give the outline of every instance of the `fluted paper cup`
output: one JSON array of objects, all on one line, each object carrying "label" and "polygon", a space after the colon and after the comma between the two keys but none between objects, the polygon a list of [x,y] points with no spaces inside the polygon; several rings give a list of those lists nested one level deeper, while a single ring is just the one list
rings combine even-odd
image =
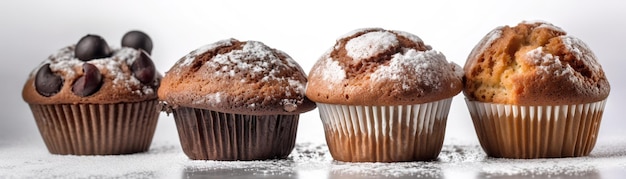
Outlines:
[{"label": "fluted paper cup", "polygon": [[349,162],[388,162],[421,161],[432,160],[437,158],[441,150],[444,138],[447,118],[452,98],[423,104],[392,106],[366,106],[344,105],[317,103],[324,128],[326,139],[331,155],[335,160]]},{"label": "fluted paper cup", "polygon": [[182,148],[184,152],[190,159],[199,160],[251,160],[282,159],[287,157],[294,148],[296,136],[299,115],[249,115],[225,113],[202,109],[184,107],[180,107],[173,110],[175,120],[177,127]]},{"label": "fluted paper cup", "polygon": [[526,159],[537,158],[547,158],[570,157],[587,156],[592,150],[595,145],[606,100],[584,104],[545,106],[525,106],[479,102],[466,99],[476,132],[482,147],[488,156],[496,157]]},{"label": "fluted paper cup", "polygon": [[55,154],[86,155],[98,155],[127,154],[147,151],[151,143],[157,123],[159,112],[157,109],[158,100],[150,100],[141,102],[108,104],[53,104],[47,105],[33,104],[29,104],[42,138],[50,153]]}]

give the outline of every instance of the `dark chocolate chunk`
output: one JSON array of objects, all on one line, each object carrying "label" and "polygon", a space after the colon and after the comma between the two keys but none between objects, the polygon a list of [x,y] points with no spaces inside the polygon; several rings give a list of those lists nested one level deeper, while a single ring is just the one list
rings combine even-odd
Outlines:
[{"label": "dark chocolate chunk", "polygon": [[102,85],[102,76],[100,72],[97,67],[93,65],[88,63],[84,63],[83,66],[83,76],[80,77],[74,82],[72,90],[76,95],[84,97],[87,96],[91,95],[98,91]]},{"label": "dark chocolate chunk", "polygon": [[50,68],[50,64],[44,64],[38,71],[35,78],[35,87],[37,92],[41,95],[48,97],[52,96],[59,92],[63,85],[63,80],[60,76],[56,75],[52,72]]},{"label": "dark chocolate chunk", "polygon": [[106,41],[101,37],[97,35],[86,35],[80,39],[76,46],[75,51],[75,56],[80,60],[84,61],[88,61],[94,59],[109,57],[113,54],[109,47]]},{"label": "dark chocolate chunk", "polygon": [[122,39],[122,46],[125,47],[129,47],[137,49],[141,49],[145,50],[150,55],[153,47],[153,44],[151,39],[146,33],[139,31],[130,31],[125,34]]},{"label": "dark chocolate chunk", "polygon": [[155,80],[156,74],[156,69],[149,55],[144,51],[139,49],[140,53],[140,54],[138,58],[132,63],[131,70],[132,70],[135,77],[136,78],[142,83],[147,85],[151,83]]}]

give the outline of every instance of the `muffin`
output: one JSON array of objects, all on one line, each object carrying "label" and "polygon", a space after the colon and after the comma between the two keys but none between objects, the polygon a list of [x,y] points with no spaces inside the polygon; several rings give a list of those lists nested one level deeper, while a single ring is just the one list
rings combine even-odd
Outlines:
[{"label": "muffin", "polygon": [[316,105],[305,97],[306,75],[298,64],[284,52],[271,48],[260,42],[254,41],[239,41],[235,39],[227,39],[198,48],[182,58],[168,71],[163,79],[158,95],[163,102],[165,110],[173,113],[183,151],[190,159],[205,160],[257,160],[286,158],[294,148],[299,114],[314,109]]},{"label": "muffin", "polygon": [[148,52],[152,49],[138,44],[153,44],[148,36],[141,32],[126,38],[144,36],[143,40],[148,42],[139,42],[135,45],[118,48],[111,48],[104,39],[96,35],[86,35],[77,44],[65,47],[53,54],[30,73],[22,92],[23,99],[29,104],[40,133],[50,153],[55,154],[92,155],[125,154],[148,151],[158,119],[159,111],[157,110],[158,100],[156,93],[161,77],[157,72]]},{"label": "muffin", "polygon": [[610,86],[600,64],[590,48],[578,38],[569,35],[559,27],[545,22],[523,22],[514,27],[505,26],[496,28],[487,34],[471,52],[464,67],[465,77],[464,92],[466,100],[481,146],[489,156],[511,158],[541,158],[587,156],[595,145],[605,103],[610,91]]},{"label": "muffin", "polygon": [[447,61],[444,55],[428,46],[417,36],[406,32],[376,28],[366,28],[352,31],[336,40],[335,45],[330,49],[315,63],[309,75],[309,82],[306,93],[307,97],[317,104],[323,124],[327,143],[332,156],[335,160],[350,162],[385,162],[418,161],[436,159],[442,147],[449,108],[453,97],[462,91],[462,68],[458,65]]}]

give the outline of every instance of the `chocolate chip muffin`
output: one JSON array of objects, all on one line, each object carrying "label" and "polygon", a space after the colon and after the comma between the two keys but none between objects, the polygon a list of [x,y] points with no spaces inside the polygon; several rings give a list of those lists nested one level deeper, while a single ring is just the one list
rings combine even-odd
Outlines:
[{"label": "chocolate chip muffin", "polygon": [[449,108],[453,97],[462,91],[462,70],[460,66],[447,61],[444,55],[428,46],[417,36],[406,32],[376,28],[366,28],[353,31],[339,38],[333,47],[320,58],[311,70],[306,95],[318,105],[325,132],[326,138],[331,154],[335,160],[353,162],[389,162],[431,160],[436,159],[442,147]]},{"label": "chocolate chip muffin", "polygon": [[513,27],[505,26],[496,28],[486,35],[471,52],[464,67],[465,75],[464,93],[467,98],[467,103],[479,138],[483,148],[489,156],[513,158],[535,158],[585,156],[589,154],[595,144],[605,103],[610,91],[609,83],[596,57],[589,47],[582,40],[567,34],[563,29],[546,22],[523,22]]},{"label": "chocolate chip muffin", "polygon": [[157,122],[159,112],[157,108],[158,101],[156,93],[160,82],[161,76],[156,69],[149,54],[152,48],[152,41],[145,33],[138,31],[132,31],[124,36],[122,48],[111,48],[102,37],[95,35],[88,35],[81,38],[77,44],[68,46],[59,50],[31,72],[22,92],[23,99],[28,103],[32,111],[42,137],[50,153],[57,154],[90,155],[125,154],[145,151],[149,148]]},{"label": "chocolate chip muffin", "polygon": [[159,99],[163,101],[166,111],[173,112],[183,150],[190,159],[215,160],[258,160],[280,158],[286,158],[294,148],[299,114],[314,109],[316,105],[305,97],[306,75],[298,64],[284,52],[271,48],[260,42],[254,41],[239,41],[235,39],[227,39],[198,48],[182,58],[166,73],[158,93]]}]

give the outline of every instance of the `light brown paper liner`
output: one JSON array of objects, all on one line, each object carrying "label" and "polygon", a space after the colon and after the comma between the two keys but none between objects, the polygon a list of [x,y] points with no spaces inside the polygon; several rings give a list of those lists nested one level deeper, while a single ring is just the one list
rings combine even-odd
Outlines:
[{"label": "light brown paper liner", "polygon": [[527,159],[536,158],[547,158],[587,156],[592,150],[595,145],[606,100],[586,104],[551,106],[525,106],[485,103],[465,99],[473,121],[475,129],[482,147],[488,156],[495,157]]},{"label": "light brown paper liner", "polygon": [[199,160],[250,160],[283,159],[289,155],[295,146],[296,135],[299,115],[261,115],[261,116],[224,113],[201,109],[184,107],[180,107],[173,110],[175,120],[177,127],[182,148],[184,152],[190,159]]},{"label": "light brown paper liner", "polygon": [[362,106],[340,105],[317,103],[325,131],[326,139],[331,155],[335,160],[349,162],[391,162],[432,160],[437,158],[441,150],[444,138],[447,118],[452,98],[423,104],[394,106]]},{"label": "light brown paper liner", "polygon": [[159,114],[157,110],[158,100],[149,100],[149,101],[130,103],[104,104],[57,104],[47,105],[29,104],[41,135],[50,153],[55,154],[88,155],[97,155],[126,154],[148,151],[156,127]]}]

